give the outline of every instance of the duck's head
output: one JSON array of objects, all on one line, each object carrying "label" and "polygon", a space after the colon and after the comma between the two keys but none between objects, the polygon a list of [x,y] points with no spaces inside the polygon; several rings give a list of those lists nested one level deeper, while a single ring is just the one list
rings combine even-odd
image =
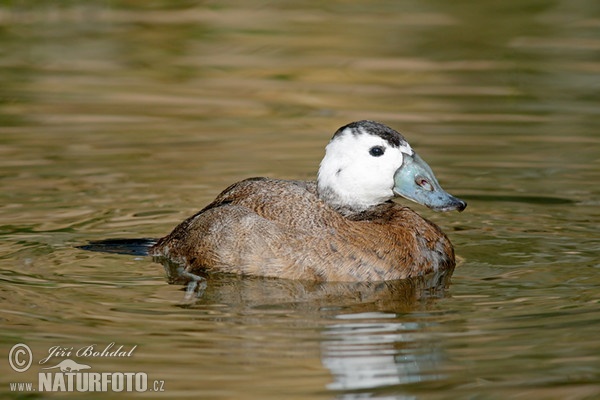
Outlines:
[{"label": "duck's head", "polygon": [[336,208],[354,211],[363,211],[374,205],[380,204],[396,196],[401,196],[437,211],[465,210],[465,202],[451,195],[442,189],[429,166],[414,151],[402,135],[388,126],[372,121],[357,121],[342,127],[336,132],[326,148],[326,153],[321,163],[318,175],[318,190],[321,198]]}]

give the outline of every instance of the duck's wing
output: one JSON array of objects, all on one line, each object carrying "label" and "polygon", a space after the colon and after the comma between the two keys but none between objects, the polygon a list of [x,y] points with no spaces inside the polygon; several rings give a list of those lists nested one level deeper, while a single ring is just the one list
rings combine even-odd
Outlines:
[{"label": "duck's wing", "polygon": [[314,241],[326,240],[319,233],[334,219],[344,219],[316,197],[316,184],[309,182],[277,180],[262,178],[254,178],[239,182],[227,188],[209,205],[177,226],[170,234],[159,240],[151,250],[151,256],[168,259],[191,270],[211,270],[261,276],[273,276],[294,279],[322,279],[307,268],[297,268],[299,260],[305,260],[307,265],[310,257],[318,265],[319,252],[312,249],[310,244],[320,247]]},{"label": "duck's wing", "polygon": [[207,210],[225,205],[237,205],[247,208],[260,216],[269,220],[300,229],[309,229],[313,227],[322,227],[344,218],[318,198],[315,181],[282,180],[266,178],[251,178],[236,183],[224,190],[215,200],[196,215],[201,214]]}]

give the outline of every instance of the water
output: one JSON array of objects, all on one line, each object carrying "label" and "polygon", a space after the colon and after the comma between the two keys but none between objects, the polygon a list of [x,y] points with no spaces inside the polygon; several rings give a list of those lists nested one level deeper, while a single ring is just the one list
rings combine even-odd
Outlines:
[{"label": "water", "polygon": [[[7,2],[0,6],[0,304],[0,394],[11,399],[20,395],[10,391],[10,382],[36,382],[42,367],[55,365],[66,357],[55,357],[43,366],[38,364],[52,346],[79,349],[90,345],[136,347],[131,357],[70,357],[97,372],[131,371],[147,373],[150,384],[163,382],[164,392],[146,392],[136,397],[224,399],[503,399],[507,398],[600,399],[600,261],[600,186],[600,8],[592,1],[451,2],[382,1],[368,2],[155,1],[144,5],[125,1]],[[146,257],[86,252],[75,247],[95,239],[161,237],[233,182],[250,176],[309,179],[314,176],[326,142],[340,125],[362,118],[381,120],[404,133],[448,191],[470,202],[465,213],[439,214],[413,206],[442,227],[454,244],[460,261],[447,290],[429,291],[414,281],[384,285],[314,285],[266,279],[211,278],[205,295],[195,304],[182,304],[182,285],[170,284],[166,269]],[[16,373],[7,363],[8,352],[16,342],[30,346],[35,362],[28,372]]]}]

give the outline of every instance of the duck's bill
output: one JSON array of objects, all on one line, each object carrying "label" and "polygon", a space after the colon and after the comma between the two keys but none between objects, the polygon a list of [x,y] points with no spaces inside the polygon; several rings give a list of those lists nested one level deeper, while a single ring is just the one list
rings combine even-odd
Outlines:
[{"label": "duck's bill", "polygon": [[437,211],[462,211],[467,207],[467,203],[451,195],[442,189],[428,164],[424,161],[415,153],[411,156],[404,154],[403,165],[396,172],[394,178],[395,184],[393,191],[398,195]]}]

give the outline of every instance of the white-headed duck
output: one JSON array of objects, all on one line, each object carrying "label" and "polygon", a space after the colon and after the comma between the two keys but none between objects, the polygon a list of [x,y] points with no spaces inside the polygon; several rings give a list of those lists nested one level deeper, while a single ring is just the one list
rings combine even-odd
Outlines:
[{"label": "white-headed duck", "polygon": [[316,181],[299,181],[258,178],[243,180],[228,187],[209,205],[177,226],[171,233],[158,241],[150,250],[150,255],[167,260],[183,267],[186,273],[207,272],[223,272],[247,275],[304,280],[333,281],[380,281],[401,279],[454,269],[455,263],[454,250],[449,240],[439,227],[408,208],[390,200],[398,195],[438,211],[465,210],[466,203],[443,190],[429,167],[414,151],[402,135],[388,126],[372,121],[357,121],[341,127],[328,144]]}]

